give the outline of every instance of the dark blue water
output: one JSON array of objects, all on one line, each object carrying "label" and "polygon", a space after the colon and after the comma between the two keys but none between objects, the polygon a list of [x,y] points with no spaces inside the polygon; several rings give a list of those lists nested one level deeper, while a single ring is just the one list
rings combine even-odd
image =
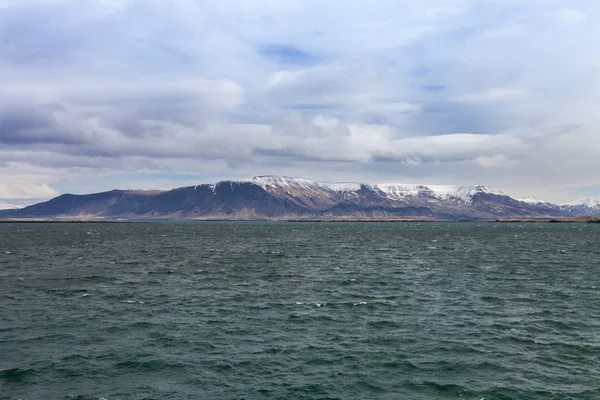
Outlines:
[{"label": "dark blue water", "polygon": [[149,223],[145,224],[0,224],[0,399],[475,399],[600,399],[600,224],[270,223]]}]

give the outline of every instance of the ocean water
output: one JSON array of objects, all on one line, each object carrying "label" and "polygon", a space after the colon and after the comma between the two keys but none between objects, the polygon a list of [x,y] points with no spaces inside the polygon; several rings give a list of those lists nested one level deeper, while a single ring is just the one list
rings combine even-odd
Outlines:
[{"label": "ocean water", "polygon": [[198,223],[50,224],[0,224],[0,399],[575,399],[600,399],[600,224],[362,223],[284,223],[206,222]]}]

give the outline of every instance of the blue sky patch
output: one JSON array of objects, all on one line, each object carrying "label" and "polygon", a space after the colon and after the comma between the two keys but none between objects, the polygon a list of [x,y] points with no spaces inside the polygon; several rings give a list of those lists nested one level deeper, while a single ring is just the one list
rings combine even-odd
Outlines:
[{"label": "blue sky patch", "polygon": [[307,53],[296,46],[283,44],[271,44],[269,45],[261,46],[259,49],[260,54],[265,58],[284,64],[300,64],[304,65],[309,64],[313,64],[317,62],[317,58]]}]

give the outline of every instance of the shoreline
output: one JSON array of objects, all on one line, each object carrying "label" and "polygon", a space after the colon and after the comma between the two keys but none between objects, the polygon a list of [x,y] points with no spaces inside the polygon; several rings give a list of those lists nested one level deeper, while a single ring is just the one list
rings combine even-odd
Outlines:
[{"label": "shoreline", "polygon": [[521,219],[516,218],[512,218],[489,220],[438,220],[422,218],[332,218],[296,219],[219,219],[215,218],[199,219],[170,219],[166,218],[152,219],[129,219],[125,220],[107,219],[47,219],[33,218],[29,219],[25,218],[19,219],[0,219],[0,224],[21,223],[53,223],[57,224],[64,223],[136,223],[195,222],[277,222],[300,223],[379,223],[383,222],[396,223],[600,223],[600,218],[596,217],[579,217],[575,218],[556,218],[534,219],[525,218]]}]

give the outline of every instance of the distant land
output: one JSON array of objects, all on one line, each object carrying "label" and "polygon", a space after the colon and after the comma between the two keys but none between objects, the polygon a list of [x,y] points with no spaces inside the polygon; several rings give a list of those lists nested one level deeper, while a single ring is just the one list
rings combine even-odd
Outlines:
[{"label": "distant land", "polygon": [[79,221],[86,220],[119,221],[169,219],[182,220],[246,220],[343,221],[521,221],[596,222],[600,214],[600,201],[587,199],[568,204],[558,205],[531,198],[514,198],[498,190],[483,186],[341,183],[328,183],[281,176],[260,176],[248,180],[224,181],[163,191],[118,190],[84,195],[64,194],[51,200],[19,209],[0,210],[0,220],[58,220]]}]

